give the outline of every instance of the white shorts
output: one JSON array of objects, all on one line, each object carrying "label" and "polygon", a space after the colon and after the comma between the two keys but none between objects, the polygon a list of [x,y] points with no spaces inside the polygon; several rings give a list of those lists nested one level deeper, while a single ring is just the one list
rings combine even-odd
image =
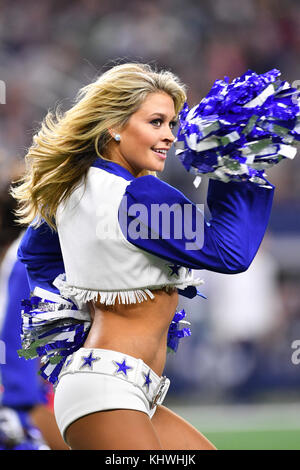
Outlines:
[{"label": "white shorts", "polygon": [[107,410],[120,409],[128,409],[140,411],[148,414],[150,418],[154,415],[157,405],[162,403],[168,390],[170,382],[166,377],[160,377],[156,374],[140,359],[112,350],[81,348],[72,355],[68,357],[60,374],[58,383],[55,388],[54,410],[57,423],[62,436],[66,440],[65,434],[69,425],[76,420],[91,413]]}]

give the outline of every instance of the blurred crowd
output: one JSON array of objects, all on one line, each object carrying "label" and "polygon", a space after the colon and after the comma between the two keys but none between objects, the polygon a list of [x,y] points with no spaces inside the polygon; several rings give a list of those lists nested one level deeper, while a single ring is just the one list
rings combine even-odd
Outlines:
[{"label": "blurred crowd", "polygon": [[[300,79],[300,38],[299,34],[300,6],[298,0],[162,0],[158,1],[148,0],[46,0],[39,2],[28,0],[23,4],[17,0],[1,0],[0,5],[0,79],[5,85],[5,95],[0,98],[0,256],[18,231],[8,208],[7,191],[9,182],[16,179],[22,172],[26,150],[31,144],[32,138],[47,110],[59,104],[66,108],[70,106],[79,88],[93,80],[97,75],[120,60],[150,62],[172,70],[188,85],[188,105],[196,104],[209,90],[216,79],[233,78],[242,74],[249,68],[261,74],[275,67],[282,71],[282,77],[291,83]],[[290,343],[300,335],[300,296],[299,292],[300,262],[300,159],[298,155],[293,162],[285,161],[267,173],[277,189],[267,240],[252,271],[235,279],[232,283],[217,275],[207,276],[207,301],[201,301],[191,314],[194,331],[191,339],[185,342],[179,359],[170,358],[169,369],[171,374],[179,374],[183,385],[203,388],[205,384],[229,388],[248,383],[263,384],[298,384],[299,369],[290,362]],[[173,154],[162,177],[198,202],[204,202],[206,183],[202,183],[198,191],[193,187],[191,175],[187,175]],[[178,361],[182,365],[190,360],[196,369],[183,367],[177,368]],[[261,371],[270,372],[269,377]]]},{"label": "blurred crowd", "polygon": [[[209,90],[215,80],[226,77],[233,78],[243,73],[249,68],[261,73],[273,68],[280,68],[283,78],[292,82],[300,78],[299,52],[300,46],[298,27],[300,20],[300,9],[298,0],[243,0],[200,0],[161,0],[157,2],[149,0],[132,0],[125,2],[118,0],[55,0],[39,2],[27,0],[25,13],[18,0],[2,1],[0,3],[0,28],[1,48],[0,52],[1,74],[0,79],[6,83],[6,104],[1,106],[0,123],[0,145],[1,183],[5,182],[10,170],[15,172],[16,161],[22,159],[36,129],[46,110],[61,100],[68,106],[79,88],[90,81],[107,66],[122,58],[154,62],[177,73],[188,86],[190,104],[196,104]],[[299,179],[300,163],[280,167],[280,179],[281,189],[278,199],[295,198],[299,189]]]}]

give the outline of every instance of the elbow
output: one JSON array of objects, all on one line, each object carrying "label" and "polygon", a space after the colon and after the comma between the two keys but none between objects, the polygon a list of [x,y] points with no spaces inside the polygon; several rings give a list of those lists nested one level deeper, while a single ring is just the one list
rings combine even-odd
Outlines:
[{"label": "elbow", "polygon": [[240,264],[234,267],[229,268],[228,272],[226,273],[231,274],[239,274],[244,272],[247,271],[250,265],[246,264]]},{"label": "elbow", "polygon": [[246,257],[248,258],[243,258],[228,262],[226,264],[226,274],[237,274],[242,273],[247,271],[251,264],[253,259]]}]

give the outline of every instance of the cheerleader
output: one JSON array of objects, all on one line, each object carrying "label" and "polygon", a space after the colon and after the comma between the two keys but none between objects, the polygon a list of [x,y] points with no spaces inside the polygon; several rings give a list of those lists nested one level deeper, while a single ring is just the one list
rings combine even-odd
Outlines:
[{"label": "cheerleader", "polygon": [[[162,404],[170,382],[163,374],[168,346],[176,351],[179,337],[189,335],[189,328],[178,329],[185,312],[177,312],[178,295],[198,298],[201,279],[194,277],[192,269],[203,269],[230,274],[242,272],[249,267],[261,243],[269,220],[274,190],[271,184],[260,185],[250,179],[242,182],[210,179],[207,200],[212,218],[207,222],[198,207],[178,190],[159,179],[156,174],[164,169],[167,154],[175,139],[173,132],[178,114],[186,101],[185,87],[170,71],[158,71],[145,64],[124,64],[113,67],[80,91],[74,106],[66,112],[47,115],[26,157],[27,170],[21,183],[12,190],[20,205],[18,215],[21,223],[30,224],[19,247],[19,257],[26,267],[33,297],[23,303],[23,357],[44,356],[41,374],[55,384],[54,408],[57,422],[63,437],[71,449],[216,449],[197,429]],[[154,216],[165,208],[162,218]]]}]

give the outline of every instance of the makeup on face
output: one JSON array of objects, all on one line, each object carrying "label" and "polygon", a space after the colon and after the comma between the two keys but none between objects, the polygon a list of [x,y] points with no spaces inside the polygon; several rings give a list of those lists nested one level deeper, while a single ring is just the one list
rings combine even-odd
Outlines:
[{"label": "makeup on face", "polygon": [[131,116],[124,128],[120,131],[121,139],[119,143],[114,148],[115,152],[112,155],[114,161],[118,162],[127,168],[134,176],[143,170],[158,171],[163,171],[168,150],[170,149],[175,138],[171,130],[176,126],[174,102],[172,98],[167,93],[161,92],[157,92],[149,94],[138,110]]}]

